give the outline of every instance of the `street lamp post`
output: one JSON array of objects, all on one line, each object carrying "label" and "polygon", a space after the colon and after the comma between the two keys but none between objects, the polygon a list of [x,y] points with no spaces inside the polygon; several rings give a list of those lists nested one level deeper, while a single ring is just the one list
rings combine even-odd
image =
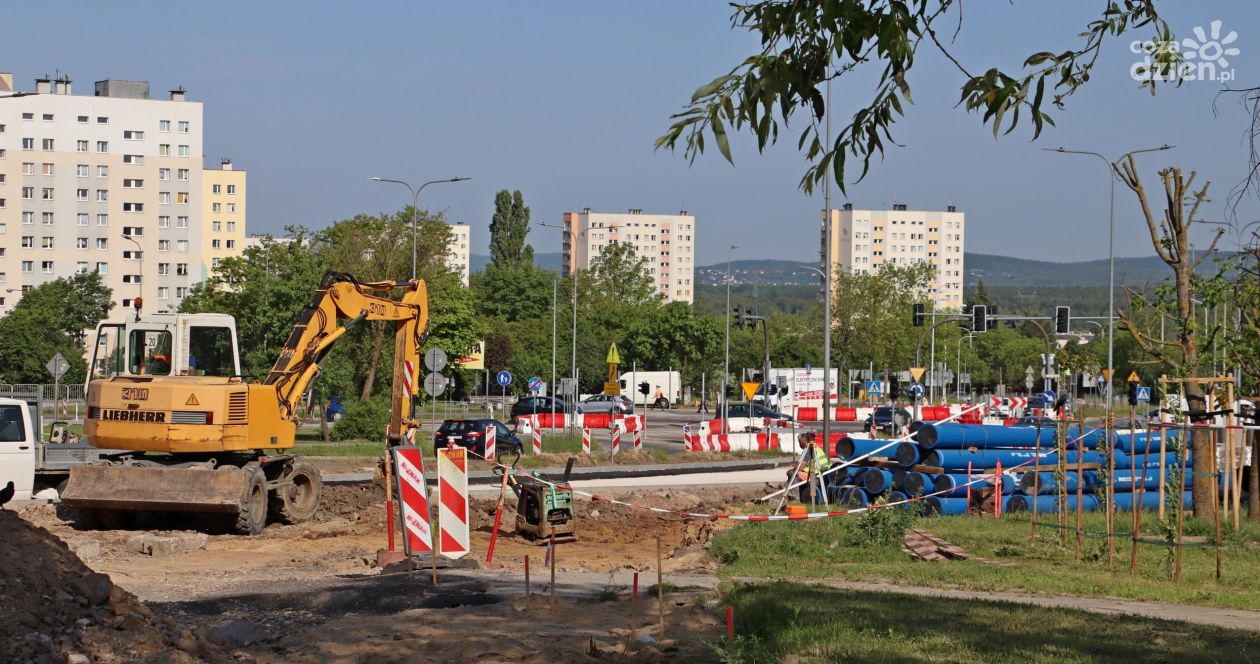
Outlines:
[{"label": "street lamp post", "polygon": [[1110,190],[1109,213],[1109,284],[1108,327],[1106,406],[1106,420],[1109,426],[1112,418],[1113,408],[1112,382],[1114,375],[1114,333],[1115,311],[1114,299],[1115,261],[1114,243],[1115,237],[1115,187],[1117,164],[1130,156],[1141,153],[1167,150],[1174,147],[1166,144],[1159,147],[1134,150],[1125,153],[1114,161],[1097,152],[1081,150],[1070,150],[1060,147],[1046,150],[1066,154],[1080,154],[1098,157],[1106,164],[1109,176]]},{"label": "street lamp post", "polygon": [[731,244],[728,250],[725,280],[726,289],[725,330],[724,367],[722,381],[722,390],[718,400],[719,406],[722,410],[723,428],[723,433],[729,433],[729,429],[727,412],[728,410],[726,402],[728,389],[729,371],[730,329],[730,286],[731,278],[730,274],[731,254],[738,246]]},{"label": "street lamp post", "polygon": [[578,269],[573,254],[577,240],[588,232],[586,228],[575,235],[574,231],[564,226],[539,222],[539,226],[558,229],[563,233],[567,233],[570,239],[570,268],[573,274],[572,332],[571,378],[573,382],[573,403],[574,413],[576,413],[576,405],[580,392],[577,383],[576,360],[577,314],[578,296]]},{"label": "street lamp post", "polygon": [[462,182],[470,180],[470,177],[456,177],[425,182],[417,188],[413,188],[410,184],[404,181],[373,176],[368,180],[399,184],[407,188],[412,196],[412,224],[413,228],[412,257],[412,280],[418,279],[417,258],[417,245],[418,223],[417,213],[419,196],[425,187],[433,184]]}]

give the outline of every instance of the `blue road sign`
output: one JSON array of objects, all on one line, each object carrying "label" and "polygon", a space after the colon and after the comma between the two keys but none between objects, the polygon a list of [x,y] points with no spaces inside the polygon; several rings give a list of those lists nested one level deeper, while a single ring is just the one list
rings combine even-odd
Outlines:
[{"label": "blue road sign", "polygon": [[872,380],[867,380],[865,386],[865,391],[870,395],[878,395],[882,394],[882,386],[880,381]]},{"label": "blue road sign", "polygon": [[921,383],[915,382],[909,386],[909,392],[913,398],[917,400],[922,398],[924,394],[924,387]]},{"label": "blue road sign", "polygon": [[806,363],[804,366],[805,371],[808,373],[812,370],[812,366],[810,363]]},{"label": "blue road sign", "polygon": [[542,386],[542,382],[540,377],[534,376],[529,379],[527,383],[528,389],[532,392],[536,393],[540,391]]},{"label": "blue road sign", "polygon": [[1048,405],[1053,404],[1056,399],[1056,394],[1052,391],[1045,391],[1039,395],[1042,400]]},{"label": "blue road sign", "polygon": [[1136,396],[1137,400],[1139,401],[1150,402],[1150,387],[1146,386],[1137,386]]},{"label": "blue road sign", "polygon": [[496,376],[497,383],[501,386],[506,386],[510,384],[512,380],[512,377],[509,371],[504,370],[499,372]]}]

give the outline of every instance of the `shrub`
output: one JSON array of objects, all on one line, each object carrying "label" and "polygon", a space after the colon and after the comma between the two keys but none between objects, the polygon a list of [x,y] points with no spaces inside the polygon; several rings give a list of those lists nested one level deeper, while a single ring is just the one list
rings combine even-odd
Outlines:
[{"label": "shrub", "polygon": [[388,396],[374,397],[365,401],[361,400],[349,401],[345,403],[346,411],[343,417],[334,424],[331,434],[334,441],[355,440],[384,441],[389,421],[390,400]]},{"label": "shrub", "polygon": [[887,494],[878,498],[872,505],[873,509],[863,512],[855,521],[853,527],[847,530],[845,539],[848,546],[891,546],[900,544],[906,530],[913,526],[919,515],[916,503],[907,508],[887,508],[882,506],[888,503]]}]

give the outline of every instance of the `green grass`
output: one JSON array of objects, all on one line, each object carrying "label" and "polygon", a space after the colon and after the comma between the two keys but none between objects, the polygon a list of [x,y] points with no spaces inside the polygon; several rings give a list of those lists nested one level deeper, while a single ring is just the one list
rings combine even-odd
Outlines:
[{"label": "green grass", "polygon": [[[711,644],[718,655],[731,664],[770,663],[792,653],[808,663],[853,662],[966,662],[973,664],[1020,662],[1024,664],[1069,664],[1077,662],[1260,662],[1260,642],[1255,633],[1164,621],[1004,603],[878,594],[793,584],[759,584],[724,587],[722,603],[733,607],[736,637]],[[920,567],[942,567],[921,563]]]},{"label": "green grass", "polygon": [[383,444],[359,440],[330,443],[312,443],[298,442],[294,448],[294,453],[314,457],[331,457],[351,459],[366,459],[379,457],[383,452]]},{"label": "green grass", "polygon": [[[724,576],[834,578],[980,590],[1003,590],[1083,596],[1110,596],[1149,601],[1260,610],[1260,524],[1245,524],[1241,532],[1224,537],[1222,580],[1215,581],[1215,550],[1202,544],[1184,547],[1181,582],[1169,581],[1170,549],[1163,545],[1154,513],[1144,516],[1142,537],[1157,542],[1140,544],[1136,574],[1128,571],[1130,539],[1116,537],[1114,564],[1108,565],[1104,538],[1084,537],[1081,562],[1076,560],[1073,535],[1066,546],[1061,545],[1053,514],[1040,516],[1039,540],[1031,542],[1029,515],[1005,515],[1001,520],[963,516],[918,519],[918,525],[977,556],[1016,563],[1019,567],[1001,567],[968,560],[937,564],[918,563],[899,550],[899,544],[869,545],[858,531],[858,517],[850,516],[806,522],[747,523],[725,532],[714,540],[711,551],[723,565]],[[1085,531],[1104,532],[1102,514],[1086,514]],[[1188,522],[1187,533],[1210,533],[1208,524]],[[1122,512],[1116,529],[1126,530],[1130,522]]]}]

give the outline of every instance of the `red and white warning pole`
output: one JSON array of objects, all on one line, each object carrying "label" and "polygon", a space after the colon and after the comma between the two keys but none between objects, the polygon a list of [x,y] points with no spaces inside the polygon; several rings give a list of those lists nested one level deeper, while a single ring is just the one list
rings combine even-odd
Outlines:
[{"label": "red and white warning pole", "polygon": [[621,431],[619,427],[614,426],[612,430],[611,445],[611,455],[615,456],[619,451],[621,435]]},{"label": "red and white warning pole", "polygon": [[532,440],[533,453],[536,455],[542,454],[542,435],[538,419],[534,418],[531,422]]},{"label": "red and white warning pole", "polygon": [[641,428],[636,428],[633,432],[632,436],[633,446],[633,451],[638,452],[642,451],[642,435],[643,433]]},{"label": "red and white warning pole", "polygon": [[485,432],[484,457],[492,461],[496,459],[496,453],[497,427],[493,424],[486,427]]},{"label": "red and white warning pole", "polygon": [[[408,403],[411,403],[413,392],[413,388],[416,377],[416,368],[414,364],[411,360],[404,360],[404,370],[403,383],[404,397]],[[415,432],[419,427],[410,427],[406,434],[407,445],[414,445]]]},{"label": "red and white warning pole", "polygon": [[457,559],[469,554],[470,548],[467,457],[466,448],[456,446],[437,450],[438,480],[438,518],[440,535],[439,554],[451,559]]},{"label": "red and white warning pole", "polygon": [[404,553],[408,556],[418,553],[432,551],[432,538],[428,500],[425,485],[421,450],[413,446],[400,446],[393,449],[400,509],[405,535],[403,539]]},{"label": "red and white warning pole", "polygon": [[591,433],[589,428],[583,427],[582,430],[582,452],[589,455],[591,451]]}]

